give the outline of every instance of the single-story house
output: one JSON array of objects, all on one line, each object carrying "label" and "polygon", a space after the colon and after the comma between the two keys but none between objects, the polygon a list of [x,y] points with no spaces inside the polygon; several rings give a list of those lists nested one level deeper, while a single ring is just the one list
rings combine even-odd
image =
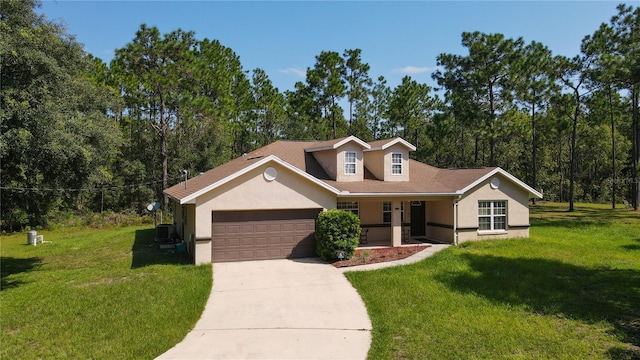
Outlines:
[{"label": "single-story house", "polygon": [[409,238],[455,244],[484,239],[529,237],[529,198],[542,198],[540,193],[499,167],[464,169],[441,169],[410,159],[409,153],[416,150],[415,146],[400,138],[365,142],[353,136],[328,141],[278,141],[258,149],[165,190],[173,206],[175,231],[185,240],[196,264],[212,262],[315,256],[314,226],[317,215],[324,210],[341,209],[358,214],[368,242],[397,246]]}]

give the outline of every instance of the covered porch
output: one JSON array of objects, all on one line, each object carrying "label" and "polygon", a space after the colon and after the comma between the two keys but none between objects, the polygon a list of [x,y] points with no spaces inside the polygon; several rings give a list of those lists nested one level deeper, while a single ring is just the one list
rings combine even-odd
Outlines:
[{"label": "covered porch", "polygon": [[434,197],[407,197],[374,197],[340,198],[337,204],[337,208],[355,213],[360,219],[362,228],[359,247],[390,247],[407,246],[425,243],[454,243],[456,218],[454,202],[457,197],[450,196]]}]

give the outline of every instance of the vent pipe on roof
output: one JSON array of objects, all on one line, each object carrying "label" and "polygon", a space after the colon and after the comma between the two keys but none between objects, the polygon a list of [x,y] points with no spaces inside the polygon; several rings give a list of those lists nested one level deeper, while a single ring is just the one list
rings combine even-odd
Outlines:
[{"label": "vent pipe on roof", "polygon": [[185,182],[184,183],[184,188],[187,189],[188,172],[186,169],[182,171],[184,175]]}]

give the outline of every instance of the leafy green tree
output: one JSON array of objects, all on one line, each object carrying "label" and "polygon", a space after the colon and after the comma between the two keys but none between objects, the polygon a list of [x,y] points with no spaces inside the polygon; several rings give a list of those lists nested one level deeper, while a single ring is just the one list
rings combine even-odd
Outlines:
[{"label": "leafy green tree", "polygon": [[391,90],[387,85],[386,79],[381,75],[374,84],[371,93],[371,101],[369,105],[368,127],[371,133],[373,139],[382,139],[390,136],[389,134],[388,123],[389,103],[391,95]]},{"label": "leafy green tree", "polygon": [[118,103],[110,90],[95,80],[95,59],[87,56],[79,43],[60,25],[33,11],[40,3],[35,1],[1,1],[0,6],[0,31],[3,41],[0,50],[0,142],[2,197],[1,217],[3,226],[11,230],[32,226],[44,226],[55,211],[84,208],[88,197],[80,191],[91,188],[111,178],[110,169],[121,140],[118,124],[106,115],[117,110]]},{"label": "leafy green tree", "polygon": [[515,83],[515,99],[530,111],[531,143],[531,172],[530,183],[533,188],[537,188],[538,159],[537,155],[539,146],[539,139],[536,115],[540,112],[544,112],[546,107],[549,105],[549,100],[553,92],[558,91],[553,74],[553,59],[551,51],[542,44],[534,41],[527,45],[523,49],[523,56],[519,57],[519,61],[517,65],[517,79]]},{"label": "leafy green tree", "polygon": [[264,71],[260,69],[253,70],[252,85],[252,90],[254,103],[253,108],[253,112],[255,119],[256,128],[255,130],[258,137],[258,141],[257,146],[264,146],[273,142],[283,133],[282,129],[285,117],[285,98],[272,83]]},{"label": "leafy green tree", "polygon": [[574,212],[575,190],[575,179],[577,168],[577,150],[578,128],[581,115],[584,111],[584,95],[590,91],[586,88],[588,80],[588,70],[592,65],[593,59],[585,54],[581,54],[571,59],[561,56],[556,56],[556,65],[557,77],[561,83],[571,95],[571,109],[570,116],[572,123],[570,154],[569,197],[569,211]]},{"label": "leafy green tree", "polygon": [[[463,56],[448,54],[439,54],[437,64],[444,68],[435,72],[433,76],[441,86],[445,87],[449,94],[449,101],[463,104],[464,108],[471,110],[471,114],[480,124],[476,139],[476,148],[480,137],[488,138],[489,144],[489,166],[497,166],[495,153],[496,143],[500,136],[505,134],[509,124],[504,122],[505,118],[500,115],[512,109],[513,99],[513,82],[515,65],[522,54],[523,40],[519,38],[515,40],[506,38],[501,34],[486,34],[478,32],[463,32],[462,37],[462,45],[468,49],[468,56]],[[476,151],[476,163],[480,159]]]},{"label": "leafy green tree", "polygon": [[420,84],[413,80],[408,76],[404,76],[402,82],[392,92],[390,100],[389,117],[389,125],[392,136],[399,136],[411,141],[417,146],[421,146],[421,140],[424,140],[425,130],[430,123],[434,112],[436,108],[436,100],[430,96],[430,92],[431,88],[425,84]]},{"label": "leafy green tree", "polygon": [[370,88],[373,82],[369,75],[370,66],[366,63],[362,62],[360,49],[345,50],[343,55],[345,59],[345,82],[347,87],[346,94],[349,104],[349,116],[348,123],[349,129],[348,131],[350,135],[354,135],[360,138],[368,138],[366,128]]},{"label": "leafy green tree", "polygon": [[[157,28],[142,24],[136,34],[134,40],[123,48],[116,51],[116,55],[113,61],[115,69],[121,71],[120,78],[124,80],[122,89],[138,102],[137,111],[142,112],[144,117],[155,131],[158,139],[161,167],[162,189],[158,189],[158,195],[162,194],[161,190],[168,187],[169,181],[169,153],[168,144],[171,130],[179,120],[177,116],[177,108],[179,103],[181,86],[192,79],[194,74],[189,72],[191,54],[195,44],[194,33],[177,30],[162,36]],[[164,195],[164,203],[166,208],[169,199]]]},{"label": "leafy green tree", "polygon": [[[331,134],[325,134],[325,138],[337,138],[346,134],[347,126],[339,101],[345,96],[346,89],[345,80],[345,62],[339,53],[331,51],[322,51],[316,58],[316,62],[313,68],[307,70],[307,83],[315,101],[318,103],[322,110],[322,120],[330,124]],[[317,136],[323,136],[318,133]]]},{"label": "leafy green tree", "polygon": [[640,203],[640,183],[638,175],[640,164],[640,101],[639,97],[640,89],[640,8],[621,4],[617,6],[618,14],[611,18],[609,24],[602,24],[598,30],[591,36],[587,37],[583,42],[583,50],[595,56],[599,73],[599,80],[613,86],[618,89],[626,89],[629,94],[631,125],[629,133],[632,145],[630,156],[631,200],[633,206],[636,211]]}]

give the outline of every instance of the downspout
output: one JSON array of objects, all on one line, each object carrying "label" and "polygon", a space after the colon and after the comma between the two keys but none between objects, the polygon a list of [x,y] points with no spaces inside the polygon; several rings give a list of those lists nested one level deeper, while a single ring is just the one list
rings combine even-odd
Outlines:
[{"label": "downspout", "polygon": [[458,235],[457,222],[458,202],[460,200],[461,196],[457,196],[459,197],[453,201],[453,238],[454,246],[458,246]]}]

